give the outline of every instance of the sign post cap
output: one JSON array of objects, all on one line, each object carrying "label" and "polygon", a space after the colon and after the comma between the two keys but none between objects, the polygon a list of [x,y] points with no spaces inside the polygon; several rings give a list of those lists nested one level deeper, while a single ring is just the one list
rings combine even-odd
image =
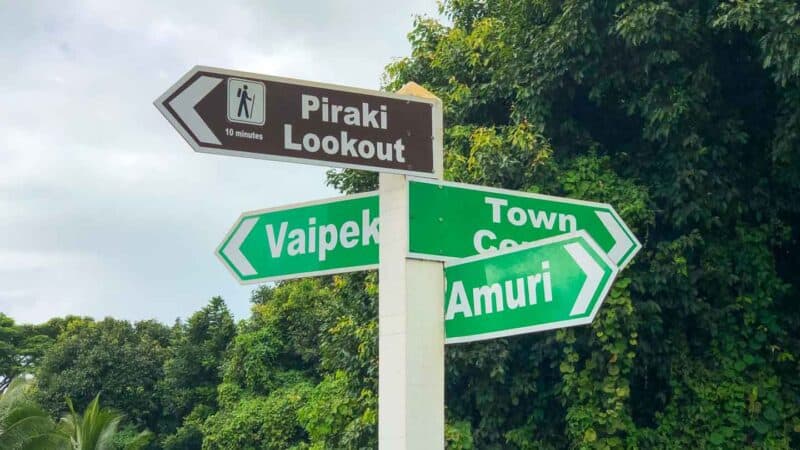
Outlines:
[{"label": "sign post cap", "polygon": [[397,94],[413,96],[431,99],[440,100],[437,96],[422,86],[412,81],[405,84],[396,92]]}]

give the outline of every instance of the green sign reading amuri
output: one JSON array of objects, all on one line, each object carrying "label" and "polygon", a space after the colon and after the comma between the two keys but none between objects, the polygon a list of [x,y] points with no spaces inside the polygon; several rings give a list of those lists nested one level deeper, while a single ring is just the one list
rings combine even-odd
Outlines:
[{"label": "green sign reading amuri", "polygon": [[514,249],[489,255],[479,255],[445,264],[445,331],[446,343],[461,343],[535,332],[591,323],[602,303],[618,272],[617,267],[583,230],[520,246]]}]

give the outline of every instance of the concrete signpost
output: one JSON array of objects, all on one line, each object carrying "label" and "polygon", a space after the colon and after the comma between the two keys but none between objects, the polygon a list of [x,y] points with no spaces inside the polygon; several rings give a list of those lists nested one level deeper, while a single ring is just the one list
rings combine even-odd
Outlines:
[{"label": "concrete signpost", "polygon": [[338,198],[243,213],[218,248],[217,255],[240,283],[244,284],[372,269],[378,268],[378,192],[371,192]]},{"label": "concrete signpost", "polygon": [[[442,319],[444,283],[443,266],[442,262],[414,259],[408,256],[409,225],[408,176],[380,173],[379,181],[381,233],[379,279],[379,387],[378,430],[379,450],[392,450],[443,449],[445,444],[444,431],[444,324]],[[442,179],[443,127],[441,101],[419,85],[408,83],[398,93],[426,98],[434,103],[433,126],[434,177]]]},{"label": "concrete signpost", "polygon": [[498,253],[474,256],[445,264],[446,289],[445,330],[447,344],[475,341],[548,330],[591,323],[617,274],[617,267],[584,230],[537,241]]},{"label": "concrete signpost", "polygon": [[641,245],[613,208],[607,204],[479,186],[430,180],[412,180],[409,187],[410,205],[410,237],[409,250],[412,255],[426,259],[449,260],[508,249],[520,244],[584,229],[617,266],[624,268],[640,249]]},{"label": "concrete signpost", "polygon": [[155,101],[155,105],[195,151],[244,157],[248,157],[432,177],[436,165],[432,129],[434,100],[430,99],[214,68],[197,66]]},{"label": "concrete signpost", "polygon": [[159,110],[195,151],[375,171],[379,172],[379,191],[241,214],[217,250],[217,256],[239,282],[245,284],[379,268],[379,404],[378,437],[380,450],[444,449],[444,331],[450,344],[591,323],[619,269],[628,263],[641,246],[610,205],[443,182],[443,126],[441,101],[419,85],[410,82],[395,94],[197,66],[154,102]]}]

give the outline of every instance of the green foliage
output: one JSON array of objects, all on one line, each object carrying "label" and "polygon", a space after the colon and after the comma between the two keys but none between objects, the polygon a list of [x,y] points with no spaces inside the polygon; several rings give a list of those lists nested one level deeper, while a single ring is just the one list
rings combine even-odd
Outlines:
[{"label": "green foliage", "polygon": [[471,450],[475,448],[474,445],[469,422],[463,421],[453,423],[447,423],[445,429],[446,448],[449,450]]},{"label": "green foliage", "polygon": [[360,171],[356,170],[329,170],[327,173],[327,184],[345,193],[351,194],[356,193],[365,192],[377,189],[377,182],[378,178],[377,173],[373,172]]},{"label": "green foliage", "polygon": [[360,387],[351,379],[345,371],[338,371],[334,374],[328,376],[312,390],[306,404],[298,412],[298,419],[308,434],[311,448],[327,449],[332,448],[367,449],[372,442],[369,437],[377,422],[377,399],[373,391],[364,388],[357,398],[351,393]]},{"label": "green foliage", "polygon": [[80,319],[75,317],[68,317],[64,319],[54,319],[39,325],[18,325],[9,317],[0,312],[0,391],[4,390],[14,378],[24,374],[32,374],[35,370],[39,361],[61,331],[61,324]]},{"label": "green foliage", "polygon": [[240,323],[237,335],[229,350],[222,383],[218,390],[219,411],[207,419],[203,425],[204,449],[263,448],[341,448],[368,449],[376,447],[377,397],[377,307],[376,303],[377,287],[375,273],[300,280],[258,289],[253,296],[253,313],[250,319]]},{"label": "green foliage", "polygon": [[155,435],[148,430],[141,431],[132,425],[123,421],[121,427],[114,435],[111,440],[111,448],[115,450],[142,450],[156,448]]},{"label": "green foliage", "polygon": [[[386,67],[385,88],[395,90],[410,80],[421,83],[443,100],[445,111],[445,176],[452,180],[611,203],[645,245],[633,264],[623,271],[591,326],[446,347],[447,447],[451,449],[800,448],[800,311],[797,307],[800,259],[800,5],[784,1],[596,1],[448,0],[440,6],[450,23],[419,17],[409,36],[412,54]],[[170,330],[152,322],[95,321],[73,317],[22,327],[0,313],[0,386],[25,371],[36,371],[38,397],[51,412],[61,412],[65,396],[87,406],[99,391],[112,407],[127,413],[133,423],[115,437],[117,447],[137,438],[137,428],[158,426],[159,435],[151,449],[366,449],[377,448],[377,275],[373,272],[293,281],[260,288],[253,293],[252,316],[235,327],[221,298]],[[347,193],[376,189],[377,177],[372,172],[329,171],[327,183]],[[20,412],[40,420],[43,437],[53,428],[46,415],[32,408]],[[0,399],[0,434],[11,418]]]},{"label": "green foliage", "polygon": [[297,383],[288,388],[274,390],[270,395],[242,399],[230,408],[209,417],[204,428],[203,450],[230,449],[257,450],[255,449],[276,450],[287,449],[304,437],[304,431],[296,421],[297,410],[303,405],[308,395],[309,386],[304,383]]},{"label": "green foliage", "polygon": [[22,378],[17,378],[11,382],[6,390],[0,394],[0,449],[24,449],[28,450],[65,448],[68,442],[65,436],[58,432],[55,423],[46,411],[41,408],[32,400],[30,390],[30,383]]},{"label": "green foliage", "polygon": [[17,360],[17,343],[19,339],[19,331],[14,325],[14,320],[0,312],[0,384],[0,391],[4,390],[15,376],[16,377],[21,371]]},{"label": "green foliage", "polygon": [[516,0],[473,1],[451,0],[442,4],[451,26],[420,17],[410,35],[412,55],[387,67],[386,87],[392,90],[413,79],[441,97],[445,106],[445,174],[453,180],[608,202],[615,206],[646,246],[634,263],[621,275],[592,327],[447,348],[448,423],[469,423],[476,448],[797,448],[800,406],[798,315],[797,232],[800,180],[800,8],[793,2],[520,1]]},{"label": "green foliage", "polygon": [[[198,413],[203,419],[216,409],[217,386],[222,381],[221,370],[226,350],[236,334],[236,328],[232,317],[223,300],[219,297],[213,297],[206,307],[192,315],[186,324],[177,323],[173,328],[169,350],[170,355],[164,363],[164,378],[158,382],[158,391],[164,414],[159,424],[160,430],[165,433],[175,432],[178,427],[180,436],[167,436],[164,444],[165,448],[181,448],[188,445],[188,448],[198,448],[201,442],[197,420]],[[180,425],[190,413],[194,414],[187,424]]]},{"label": "green foliage", "polygon": [[0,398],[0,449],[8,450],[142,450],[152,438],[148,431],[138,432],[128,426],[123,432],[117,430],[123,418],[121,414],[99,407],[99,395],[92,400],[83,414],[77,413],[70,399],[66,399],[68,412],[57,425],[47,412],[35,402],[31,390],[32,384],[28,381],[21,378],[14,380]]},{"label": "green foliage", "polygon": [[109,407],[125,412],[137,427],[156,429],[161,410],[155,391],[156,385],[163,376],[163,366],[166,358],[170,332],[168,328],[154,322],[148,321],[135,324],[111,319],[106,319],[100,322],[83,322],[67,329],[42,359],[37,374],[37,396],[42,405],[54,414],[64,413],[64,398],[71,398],[79,410],[87,407],[97,393],[102,393]]},{"label": "green foliage", "polygon": [[[115,439],[118,434],[118,427],[123,417],[122,415],[100,407],[99,402],[99,394],[88,405],[83,414],[77,413],[71,400],[67,399],[67,405],[70,411],[61,420],[60,427],[62,432],[69,438],[69,450],[111,450],[115,448]],[[138,450],[143,448],[147,443],[150,437],[150,432],[144,431],[128,439],[121,450]]]},{"label": "green foliage", "polygon": [[214,412],[210,407],[203,405],[198,405],[190,414],[183,419],[183,423],[174,433],[167,436],[163,439],[162,443],[164,450],[194,450],[202,447],[203,439],[203,433],[202,428],[204,421]]}]

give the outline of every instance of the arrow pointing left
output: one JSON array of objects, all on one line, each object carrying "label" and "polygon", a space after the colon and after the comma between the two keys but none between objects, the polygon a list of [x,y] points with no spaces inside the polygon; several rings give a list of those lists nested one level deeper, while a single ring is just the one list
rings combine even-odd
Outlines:
[{"label": "arrow pointing left", "polygon": [[241,246],[246,238],[250,233],[253,228],[258,221],[258,218],[249,218],[243,220],[232,236],[223,246],[221,252],[230,262],[233,267],[242,275],[247,276],[256,275],[256,271],[241,251]]},{"label": "arrow pointing left", "polygon": [[169,103],[179,118],[184,122],[188,129],[196,138],[201,143],[220,145],[221,143],[214,133],[196,111],[195,106],[213,90],[217,86],[222,82],[222,78],[216,78],[208,76],[201,76],[173,99]]},{"label": "arrow pointing left", "polygon": [[185,75],[156,100],[153,104],[195,151],[208,152],[217,152],[222,143],[218,134],[222,132],[221,128],[215,131],[200,110],[206,99],[221,95],[224,90],[224,77],[211,73],[204,72],[194,69]]}]

